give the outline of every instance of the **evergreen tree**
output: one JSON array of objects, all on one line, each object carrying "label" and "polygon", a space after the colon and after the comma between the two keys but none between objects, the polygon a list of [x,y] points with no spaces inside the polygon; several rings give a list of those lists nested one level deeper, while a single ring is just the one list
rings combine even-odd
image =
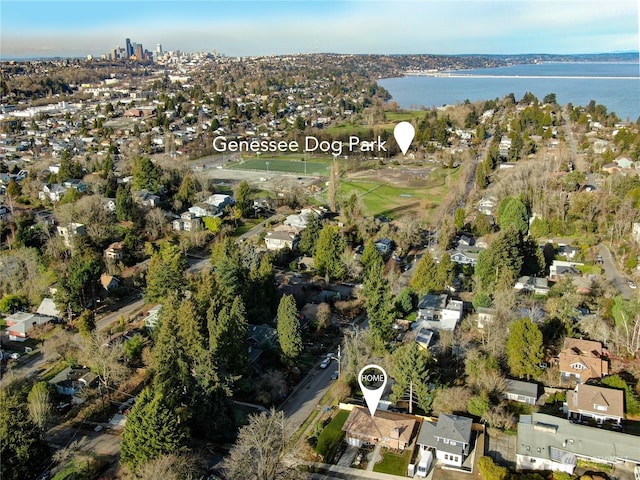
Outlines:
[{"label": "evergreen tree", "polygon": [[234,192],[234,197],[236,204],[241,210],[243,216],[248,215],[251,207],[251,188],[246,180],[242,180],[237,186]]},{"label": "evergreen tree", "polygon": [[[191,401],[191,430],[195,436],[215,441],[228,441],[235,435],[234,406],[231,396],[232,392],[228,386],[229,381],[220,377],[219,370],[214,358],[209,352],[204,352],[192,367],[195,383]],[[244,351],[246,356],[246,347]]]},{"label": "evergreen tree", "polygon": [[377,338],[383,342],[387,342],[391,340],[393,336],[393,323],[395,319],[392,295],[388,281],[384,275],[384,266],[381,258],[377,261],[373,262],[365,279],[363,285],[363,292],[365,296],[365,305],[369,320],[370,329]]},{"label": "evergreen tree", "polygon": [[181,202],[181,206],[183,209],[191,206],[194,200],[195,196],[198,191],[198,185],[197,180],[194,179],[193,176],[188,173],[183,176],[183,178],[179,188],[174,197],[174,200]]},{"label": "evergreen tree", "polygon": [[283,360],[287,365],[292,367],[302,351],[302,337],[300,323],[294,297],[291,295],[284,295],[281,300],[278,309],[277,315],[278,321],[277,328],[279,344],[282,352]]},{"label": "evergreen tree", "polygon": [[520,249],[522,244],[521,233],[513,228],[509,228],[505,231],[500,232],[489,248],[480,252],[478,258],[475,271],[481,289],[485,291],[491,291],[495,285],[497,272],[498,269],[507,268],[511,273],[514,279],[520,276],[524,262],[523,255]]},{"label": "evergreen tree", "polygon": [[146,285],[145,297],[150,301],[156,301],[164,299],[171,292],[176,292],[181,293],[185,283],[184,275],[187,265],[186,258],[181,248],[168,242],[163,242],[160,247],[159,251],[154,254],[150,259],[146,277]]},{"label": "evergreen tree", "polygon": [[312,215],[307,224],[306,228],[302,232],[298,248],[301,253],[311,256],[315,256],[316,244],[318,240],[319,234],[322,229],[322,224],[320,219],[314,215]]},{"label": "evergreen tree", "polygon": [[226,372],[232,375],[246,375],[248,371],[248,356],[247,349],[245,344],[248,330],[248,324],[245,313],[245,309],[241,297],[235,297],[231,306],[224,306],[216,318],[209,322],[209,337],[210,351],[217,364],[224,368]]},{"label": "evergreen tree", "polygon": [[177,310],[178,332],[178,338],[192,362],[194,358],[200,355],[203,350],[206,350],[208,342],[206,340],[204,335],[206,328],[204,318],[198,315],[194,301],[190,299],[184,299]]},{"label": "evergreen tree", "polygon": [[320,232],[314,256],[314,262],[317,272],[330,280],[343,278],[346,272],[342,259],[346,244],[339,227],[332,225],[325,225]]},{"label": "evergreen tree", "polygon": [[134,471],[146,463],[164,454],[184,452],[186,448],[188,437],[174,410],[167,401],[165,396],[161,389],[149,387],[142,391],[127,418],[127,422],[122,437],[120,461]]},{"label": "evergreen tree", "polygon": [[392,401],[397,402],[412,391],[414,396],[412,401],[417,401],[418,405],[426,412],[430,410],[431,400],[428,387],[431,373],[429,366],[431,362],[431,357],[429,353],[421,348],[415,341],[401,345],[393,354],[393,366],[391,374],[395,381],[392,390]]},{"label": "evergreen tree", "polygon": [[499,227],[503,230],[513,227],[523,235],[527,233],[529,228],[527,208],[523,202],[517,198],[507,197],[500,202],[497,213],[497,219]]},{"label": "evergreen tree", "polygon": [[410,281],[410,285],[413,290],[420,294],[433,292],[438,290],[437,279],[438,266],[430,252],[426,251],[420,260]]},{"label": "evergreen tree", "polygon": [[167,396],[167,400],[174,406],[180,406],[188,403],[189,394],[192,390],[191,363],[192,358],[179,337],[179,327],[177,315],[177,303],[175,295],[170,295],[163,305],[160,315],[157,337],[153,351],[154,387],[157,391],[163,392]]},{"label": "evergreen tree", "polygon": [[511,374],[520,378],[525,377],[529,380],[532,377],[537,377],[540,373],[540,367],[537,365],[542,361],[543,355],[543,337],[541,332],[537,325],[533,323],[530,319],[525,317],[512,323],[509,327],[509,334],[506,346],[507,361]]},{"label": "evergreen tree", "polygon": [[47,445],[42,438],[40,429],[30,418],[26,402],[5,386],[0,392],[0,459],[0,478],[8,480],[20,480],[32,477],[35,467],[41,464],[45,459],[48,450]]},{"label": "evergreen tree", "polygon": [[133,200],[130,183],[125,183],[117,186],[116,197],[116,216],[119,221],[134,221],[136,216],[134,200]]},{"label": "evergreen tree", "polygon": [[275,273],[271,259],[269,255],[263,255],[260,259],[259,265],[251,267],[248,276],[248,285],[244,292],[245,296],[245,305],[250,305],[247,315],[251,323],[261,323],[271,321],[276,310],[279,300],[278,290],[276,286]]},{"label": "evergreen tree", "polygon": [[157,193],[163,187],[162,178],[163,173],[160,167],[155,164],[152,160],[146,157],[133,158],[133,168],[132,172],[133,176],[133,186],[135,190],[146,190],[153,193]]},{"label": "evergreen tree", "polygon": [[380,253],[376,248],[374,242],[370,240],[370,241],[365,242],[361,258],[361,262],[364,267],[365,275],[373,263],[379,261],[382,257]]}]

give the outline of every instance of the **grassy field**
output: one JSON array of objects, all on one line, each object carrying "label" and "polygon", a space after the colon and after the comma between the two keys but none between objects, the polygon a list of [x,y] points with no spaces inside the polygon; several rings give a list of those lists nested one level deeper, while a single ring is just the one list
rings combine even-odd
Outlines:
[{"label": "grassy field", "polygon": [[[351,179],[341,179],[338,193],[343,198],[347,198],[354,192],[362,199],[368,214],[373,216],[382,215],[392,218],[400,216],[412,210],[423,210],[429,206],[435,206],[441,203],[448,190],[446,183],[446,176],[450,174],[452,183],[457,178],[459,169],[451,174],[451,170],[439,169],[432,173],[427,186],[421,187],[404,187],[395,185],[382,181]],[[385,176],[380,171],[380,177]]]},{"label": "grassy field", "polygon": [[385,112],[385,120],[372,125],[366,125],[353,121],[344,122],[326,129],[329,134],[342,134],[346,133],[356,135],[361,135],[365,134],[373,129],[376,130],[383,129],[392,131],[396,124],[401,121],[411,121],[415,119],[422,119],[426,112],[419,110],[410,110],[408,111]]},{"label": "grassy field", "polygon": [[295,157],[266,158],[255,159],[257,158],[247,159],[240,163],[229,164],[227,168],[239,170],[259,170],[273,172],[281,172],[299,174],[304,174],[315,175],[328,176],[331,159],[329,158],[324,161],[320,158],[314,158],[305,162],[300,160],[301,156],[299,155]]},{"label": "grassy field", "polygon": [[373,469],[374,472],[385,473],[402,476],[406,476],[408,465],[411,460],[412,450],[408,449],[400,454],[389,451],[385,451],[381,454],[383,455],[383,460],[375,465]]}]

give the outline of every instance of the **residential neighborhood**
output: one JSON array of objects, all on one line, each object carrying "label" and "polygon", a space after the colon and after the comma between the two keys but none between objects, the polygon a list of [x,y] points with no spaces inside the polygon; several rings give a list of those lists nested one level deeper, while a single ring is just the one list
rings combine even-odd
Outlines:
[{"label": "residential neighborhood", "polygon": [[[402,109],[377,80],[421,72],[510,65],[512,57],[475,56],[302,54],[240,57],[145,48],[129,39],[100,58],[4,61],[0,137],[0,350],[4,428],[2,478],[97,478],[114,479],[179,478],[384,478],[577,480],[600,479],[638,480],[640,476],[640,303],[635,282],[640,280],[640,128],[598,104],[561,104],[552,91],[540,99],[530,92],[427,109]],[[378,365],[389,377],[371,414],[357,375],[368,364]],[[308,137],[327,147],[322,151],[260,151],[261,142],[303,143]],[[400,121],[416,131],[404,154],[393,134]],[[384,151],[342,150],[356,137],[386,146]],[[217,151],[213,141],[225,137],[249,148]],[[251,476],[271,461],[275,473]],[[516,59],[535,64],[534,56]]]}]

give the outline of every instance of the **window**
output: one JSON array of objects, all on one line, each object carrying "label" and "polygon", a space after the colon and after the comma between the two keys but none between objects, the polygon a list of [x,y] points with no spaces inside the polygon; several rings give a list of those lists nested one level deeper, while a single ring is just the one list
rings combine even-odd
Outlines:
[{"label": "window", "polygon": [[445,439],[447,438],[443,439],[443,443],[445,444],[449,444],[449,439]]},{"label": "window", "polygon": [[594,409],[600,411],[607,411],[607,406],[604,405],[594,404]]},{"label": "window", "polygon": [[445,460],[449,460],[449,455],[445,453],[444,456]]}]

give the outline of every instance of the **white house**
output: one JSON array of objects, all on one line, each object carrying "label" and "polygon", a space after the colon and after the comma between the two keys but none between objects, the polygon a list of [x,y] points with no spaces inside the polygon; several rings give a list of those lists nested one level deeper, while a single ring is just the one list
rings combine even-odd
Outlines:
[{"label": "white house", "polygon": [[470,451],[472,424],[472,419],[466,417],[455,415],[443,414],[439,416],[437,423],[424,420],[416,443],[424,449],[433,448],[436,452],[436,458],[443,464],[461,468]]},{"label": "white house", "polygon": [[523,276],[518,279],[514,287],[515,290],[519,291],[532,292],[536,294],[543,295],[547,295],[549,291],[549,287],[547,278],[534,277],[528,276]]},{"label": "white house", "polygon": [[463,309],[463,301],[450,299],[446,293],[440,295],[424,295],[420,301],[418,308],[418,313],[417,322],[422,322],[423,325],[432,330],[454,330],[458,322],[462,319]]},{"label": "white house", "polygon": [[202,219],[192,212],[186,211],[181,214],[180,218],[173,221],[172,224],[173,229],[177,231],[196,231],[202,229],[203,224]]},{"label": "white house", "polygon": [[86,234],[86,228],[84,224],[72,222],[66,226],[57,226],[57,231],[59,236],[61,236],[66,247],[70,249],[73,244],[73,238],[87,235]]},{"label": "white house", "polygon": [[600,429],[574,423],[566,419],[539,413],[528,415],[521,415],[517,429],[516,454],[516,469],[521,470],[544,470],[559,471],[573,474],[578,460],[613,465],[619,465],[626,470],[631,470],[636,465],[640,465],[640,436],[631,435],[604,429]]},{"label": "white house", "polygon": [[224,194],[214,194],[209,196],[205,203],[212,206],[216,209],[216,212],[222,212],[228,206],[232,206],[235,204],[235,200],[231,196]]},{"label": "white house", "polygon": [[538,398],[538,384],[511,379],[506,379],[506,385],[503,394],[503,398],[510,400],[528,404],[534,406]]},{"label": "white house", "polygon": [[296,248],[299,240],[299,236],[294,233],[285,231],[271,231],[273,232],[268,232],[264,240],[265,240],[266,248],[269,250],[278,250],[282,249],[286,247],[292,250]]}]

